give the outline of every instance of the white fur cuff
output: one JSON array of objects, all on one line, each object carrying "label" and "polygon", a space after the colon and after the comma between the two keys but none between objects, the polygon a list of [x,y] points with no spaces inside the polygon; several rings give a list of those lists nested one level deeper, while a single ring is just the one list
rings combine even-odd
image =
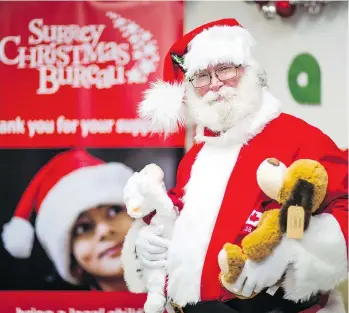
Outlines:
[{"label": "white fur cuff", "polygon": [[293,263],[287,271],[283,287],[285,291],[285,298],[295,301],[307,299],[320,291],[329,291],[335,289],[343,280],[347,279],[347,266],[346,243],[340,227],[337,221],[331,214],[323,213],[323,214],[312,217],[309,227],[301,241],[299,241],[299,250]]}]

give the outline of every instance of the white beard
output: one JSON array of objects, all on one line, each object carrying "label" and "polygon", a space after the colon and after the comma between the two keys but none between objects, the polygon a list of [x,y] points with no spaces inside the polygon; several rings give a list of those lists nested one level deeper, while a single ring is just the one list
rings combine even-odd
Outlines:
[{"label": "white beard", "polygon": [[187,105],[191,116],[195,123],[201,126],[206,127],[215,132],[226,131],[232,127],[252,113],[258,111],[262,102],[262,89],[258,77],[258,73],[256,69],[252,67],[247,69],[240,82],[238,88],[226,86],[221,87],[217,92],[210,91],[203,97],[198,96],[191,84],[189,83],[187,87]]}]

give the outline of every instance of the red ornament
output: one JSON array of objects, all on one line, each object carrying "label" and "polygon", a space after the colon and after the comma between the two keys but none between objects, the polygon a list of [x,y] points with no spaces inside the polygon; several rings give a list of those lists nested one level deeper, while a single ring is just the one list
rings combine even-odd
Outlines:
[{"label": "red ornament", "polygon": [[289,17],[293,15],[295,11],[296,7],[296,5],[294,4],[292,4],[288,1],[276,1],[275,4],[276,12],[282,17]]}]

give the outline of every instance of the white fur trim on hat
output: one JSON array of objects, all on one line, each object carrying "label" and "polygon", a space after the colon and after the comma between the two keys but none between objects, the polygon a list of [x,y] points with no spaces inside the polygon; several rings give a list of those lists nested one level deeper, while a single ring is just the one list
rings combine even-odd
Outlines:
[{"label": "white fur trim on hat", "polygon": [[236,65],[240,65],[244,66],[254,64],[251,55],[251,48],[256,42],[247,30],[239,26],[214,26],[203,31],[194,37],[194,39],[189,43],[187,52],[184,57],[184,66],[186,70],[186,76],[189,77],[193,75],[196,71],[205,69],[210,65],[214,65],[219,63],[230,62]]},{"label": "white fur trim on hat", "polygon": [[138,111],[139,116],[143,119],[148,120],[151,122],[154,132],[162,132],[166,135],[178,131],[180,126],[184,125],[184,109],[183,104],[185,89],[182,83],[170,83],[162,81],[158,81],[152,84],[150,89],[145,92],[144,100],[139,104]]},{"label": "white fur trim on hat", "polygon": [[48,193],[41,205],[39,211],[36,221],[36,233],[41,244],[54,264],[58,272],[62,278],[71,283],[76,284],[80,283],[71,275],[70,269],[71,255],[71,234],[72,228],[76,220],[81,213],[91,208],[105,204],[123,204],[123,189],[128,179],[133,173],[131,169],[125,165],[120,163],[108,163],[99,165],[80,168],[63,177]]},{"label": "white fur trim on hat", "polygon": [[22,218],[18,217],[13,217],[9,223],[5,224],[3,230],[2,234],[2,238],[5,248],[13,257],[20,258],[28,258],[31,254],[32,249],[34,240],[34,230],[30,222]]}]

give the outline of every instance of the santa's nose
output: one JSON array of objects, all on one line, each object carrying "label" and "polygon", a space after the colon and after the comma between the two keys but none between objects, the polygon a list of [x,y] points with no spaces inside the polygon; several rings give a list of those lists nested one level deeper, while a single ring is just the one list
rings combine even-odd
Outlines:
[{"label": "santa's nose", "polygon": [[221,82],[215,74],[212,74],[210,86],[209,85],[210,90],[215,92],[219,90],[224,84],[225,83]]}]

